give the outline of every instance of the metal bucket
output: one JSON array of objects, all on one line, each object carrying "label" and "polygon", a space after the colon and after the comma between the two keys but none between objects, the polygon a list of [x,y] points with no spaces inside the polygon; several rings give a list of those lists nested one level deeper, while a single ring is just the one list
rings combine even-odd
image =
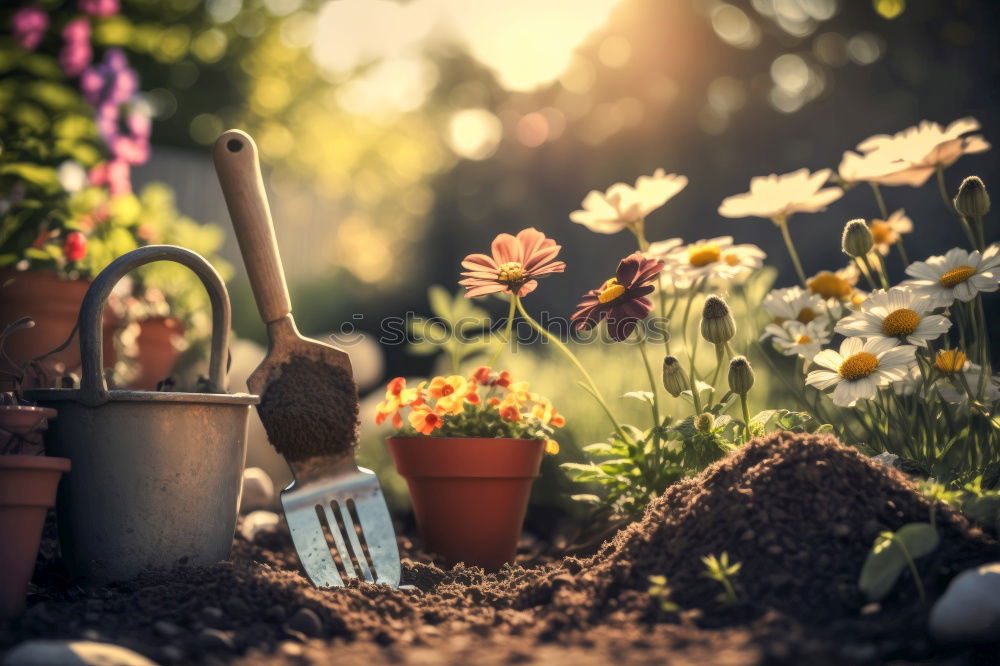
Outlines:
[{"label": "metal bucket", "polygon": [[[80,389],[44,389],[27,392],[29,398],[59,411],[45,436],[48,454],[72,459],[72,472],[62,480],[56,500],[62,555],[74,574],[92,582],[126,581],[145,569],[210,564],[228,558],[236,523],[250,409],[260,398],[247,394],[228,394],[226,368],[231,314],[228,294],[221,278],[211,265],[197,253],[173,246],[146,246],[119,257],[100,273],[87,291],[79,316],[82,374]],[[213,322],[208,392],[198,393],[109,390],[102,372],[101,322],[106,299],[118,280],[140,265],[162,260],[176,261],[196,272],[210,295]]]}]

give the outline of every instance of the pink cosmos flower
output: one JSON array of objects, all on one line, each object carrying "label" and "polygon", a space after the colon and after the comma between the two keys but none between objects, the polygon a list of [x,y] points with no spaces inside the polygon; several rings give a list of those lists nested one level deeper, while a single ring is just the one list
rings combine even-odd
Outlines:
[{"label": "pink cosmos flower", "polygon": [[12,16],[12,28],[15,39],[22,48],[32,51],[38,47],[49,25],[49,19],[47,13],[37,6],[32,5],[17,10]]},{"label": "pink cosmos flower", "polygon": [[79,0],[78,5],[80,11],[93,16],[106,17],[112,16],[118,13],[120,8],[119,0]]},{"label": "pink cosmos flower", "polygon": [[554,260],[562,247],[534,228],[520,230],[516,237],[506,233],[498,235],[492,243],[491,256],[483,254],[470,254],[461,262],[466,271],[461,273],[465,278],[458,283],[467,288],[466,297],[470,298],[500,292],[515,294],[522,297],[532,292],[537,286],[536,278],[565,271],[565,262]]},{"label": "pink cosmos flower", "polygon": [[588,291],[578,305],[578,309],[570,318],[576,330],[588,330],[599,324],[603,319],[607,319],[609,335],[616,341],[623,341],[634,331],[639,321],[646,318],[652,309],[652,301],[645,296],[654,291],[654,284],[664,266],[662,261],[646,257],[638,251],[620,261],[615,276],[605,281],[599,288]]},{"label": "pink cosmos flower", "polygon": [[90,24],[85,18],[78,18],[69,22],[63,29],[62,33],[64,44],[59,54],[60,64],[65,74],[69,77],[74,77],[80,74],[89,66],[92,56],[90,41]]}]

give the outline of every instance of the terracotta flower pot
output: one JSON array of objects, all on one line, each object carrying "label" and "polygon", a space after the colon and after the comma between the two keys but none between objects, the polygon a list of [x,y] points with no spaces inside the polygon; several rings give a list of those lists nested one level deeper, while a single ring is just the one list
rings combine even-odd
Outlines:
[{"label": "terracotta flower pot", "polygon": [[[6,344],[5,350],[12,360],[21,363],[40,356],[62,344],[68,337],[76,323],[81,303],[90,283],[86,280],[63,280],[55,273],[47,271],[0,271],[0,329],[21,317],[30,316],[36,321],[33,329],[12,334]],[[70,344],[63,350],[45,359],[44,364],[49,368],[61,362],[69,371],[80,365],[79,344]],[[5,360],[0,360],[0,366],[5,370],[12,370]]]},{"label": "terracotta flower pot", "polygon": [[399,474],[406,480],[421,537],[428,549],[442,556],[451,564],[462,562],[494,571],[514,559],[533,481],[537,477],[544,450],[544,440],[525,439],[428,437],[397,437],[388,439],[388,446]]},{"label": "terracotta flower pot", "polygon": [[33,572],[47,510],[55,504],[56,490],[61,474],[70,470],[70,460],[66,458],[24,455],[0,455],[0,536],[0,572],[0,618],[12,617],[23,609],[27,588]]},{"label": "terracotta flower pot", "polygon": [[[65,280],[50,271],[8,271],[0,271],[0,330],[17,319],[29,316],[35,321],[34,329],[13,333],[4,346],[9,357],[19,364],[43,355],[65,342],[75,325],[83,298],[90,284],[89,280]],[[75,371],[80,365],[79,345],[71,343],[64,349],[46,358],[41,364],[50,370],[60,363],[65,371]],[[104,333],[108,343],[105,347],[105,367],[112,367],[116,361],[112,337],[117,325],[116,317],[109,307],[104,314]],[[13,370],[5,359],[0,358],[0,370],[8,371]],[[0,379],[0,390],[12,390],[13,386]],[[27,377],[25,388],[36,388]]]},{"label": "terracotta flower pot", "polygon": [[142,390],[155,390],[157,383],[170,375],[179,355],[178,341],[184,336],[184,325],[175,317],[151,317],[140,322],[140,332],[137,338],[138,360],[141,369],[138,376],[129,383],[131,388]]}]

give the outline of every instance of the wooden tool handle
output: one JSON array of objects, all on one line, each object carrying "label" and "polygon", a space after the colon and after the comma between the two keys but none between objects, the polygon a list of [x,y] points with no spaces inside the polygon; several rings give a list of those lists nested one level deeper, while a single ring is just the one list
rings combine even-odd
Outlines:
[{"label": "wooden tool handle", "polygon": [[248,134],[239,130],[229,130],[218,138],[212,151],[216,169],[254,295],[263,321],[270,324],[291,313],[291,304],[260,169],[256,145]]}]

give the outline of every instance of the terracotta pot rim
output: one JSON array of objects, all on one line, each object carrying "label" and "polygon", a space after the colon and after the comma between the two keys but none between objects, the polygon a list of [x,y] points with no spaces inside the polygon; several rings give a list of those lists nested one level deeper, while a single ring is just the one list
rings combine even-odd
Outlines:
[{"label": "terracotta pot rim", "polygon": [[0,455],[0,469],[14,470],[19,469],[53,470],[63,472],[69,472],[71,465],[70,458],[41,455]]},{"label": "terracotta pot rim", "polygon": [[82,277],[70,278],[62,276],[56,271],[45,269],[33,269],[26,270],[6,269],[0,270],[0,276],[13,276],[40,275],[52,277],[62,282],[71,283],[84,283],[89,285],[93,279]]},{"label": "terracotta pot rim", "polygon": [[56,418],[58,412],[54,408],[31,405],[0,405],[0,412],[19,412],[40,413],[43,417],[51,419]]},{"label": "terracotta pot rim", "polygon": [[538,476],[545,443],[544,439],[526,439],[470,437],[389,437],[387,443],[398,473],[405,478],[523,479],[532,479]]},{"label": "terracotta pot rim", "polygon": [[412,436],[408,435],[406,436],[389,436],[387,440],[406,443],[413,443],[430,441],[469,440],[474,440],[504,442],[545,442],[546,440],[542,438],[513,438],[461,436],[462,435],[451,436],[430,436],[418,435]]}]

